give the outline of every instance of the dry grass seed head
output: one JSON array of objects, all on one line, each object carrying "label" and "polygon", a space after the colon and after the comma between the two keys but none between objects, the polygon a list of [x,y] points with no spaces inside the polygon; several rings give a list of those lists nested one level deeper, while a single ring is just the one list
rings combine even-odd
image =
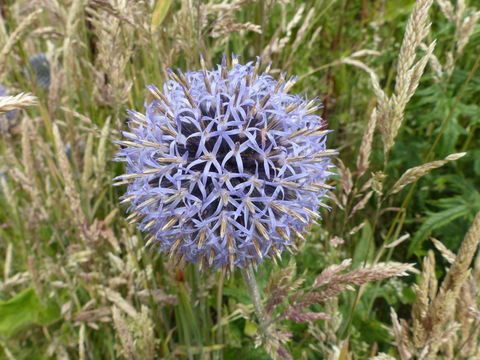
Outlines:
[{"label": "dry grass seed head", "polygon": [[[414,287],[417,297],[412,309],[413,327],[412,326],[413,340],[418,358],[436,359],[438,351],[442,349],[448,354],[453,352],[453,348],[458,345],[457,331],[462,328],[468,327],[466,313],[458,307],[463,303],[463,307],[469,307],[465,303],[476,305],[475,301],[470,301],[467,293],[460,299],[460,291],[467,291],[471,270],[470,265],[480,242],[480,212],[475,218],[461,245],[456,257],[437,243],[436,246],[441,248],[448,260],[453,262],[439,290],[437,292],[438,284],[435,274],[435,261],[432,250],[425,259],[422,274],[422,279],[419,285]],[[459,341],[463,344],[463,340]]]},{"label": "dry grass seed head", "polygon": [[399,320],[395,310],[391,307],[391,312],[392,328],[395,339],[395,344],[400,355],[401,360],[408,360],[412,358],[414,352],[411,345],[409,340],[409,336],[408,325],[400,320]]},{"label": "dry grass seed head", "polygon": [[22,121],[22,138],[21,142],[22,154],[22,163],[25,173],[25,179],[22,183],[29,189],[29,193],[33,204],[33,208],[38,211],[41,218],[46,220],[47,214],[40,193],[36,183],[36,170],[34,164],[34,159],[32,156],[32,142],[36,137],[33,130],[36,130],[34,122],[29,117],[24,117]]},{"label": "dry grass seed head", "polygon": [[128,100],[128,94],[133,83],[125,74],[126,69],[133,52],[135,28],[117,16],[115,14],[122,13],[135,12],[135,3],[117,0],[109,4],[109,9],[114,9],[114,14],[111,11],[105,11],[102,6],[102,11],[93,7],[88,7],[87,10],[98,37],[97,48],[98,52],[93,70],[97,81],[95,87],[95,93],[100,102],[112,106],[117,112],[120,106]]},{"label": "dry grass seed head", "polygon": [[480,242],[480,211],[476,216],[460,247],[460,248],[454,262],[447,275],[439,292],[444,292],[451,290],[458,292],[462,284],[459,280],[464,280],[465,274],[469,271],[469,267],[472,261],[473,257],[477,250]]},{"label": "dry grass seed head", "polygon": [[130,360],[135,360],[139,359],[136,355],[135,347],[134,342],[134,338],[127,324],[125,317],[121,313],[120,309],[115,306],[112,307],[113,320],[116,331],[117,336],[119,337],[121,342],[123,355]]},{"label": "dry grass seed head", "polygon": [[444,15],[449,21],[454,22],[455,19],[454,8],[450,0],[437,0],[437,4],[438,4],[441,10]]},{"label": "dry grass seed head", "polygon": [[457,56],[461,55],[470,38],[473,33],[474,28],[476,24],[480,18],[480,11],[477,11],[471,15],[464,18],[461,24],[457,29],[457,35],[456,52]]},{"label": "dry grass seed head", "polygon": [[361,177],[366,171],[369,167],[370,158],[372,147],[374,131],[375,131],[377,120],[377,110],[373,109],[362,139],[356,163],[358,172],[358,177]]},{"label": "dry grass seed head", "polygon": [[411,168],[406,171],[402,175],[393,186],[391,190],[390,189],[390,194],[394,194],[399,192],[407,185],[416,181],[421,177],[428,173],[432,170],[440,167],[451,161],[454,161],[466,155],[466,153],[456,153],[448,156],[443,160],[439,160],[431,162],[418,166]]},{"label": "dry grass seed head", "polygon": [[428,311],[432,300],[435,295],[437,286],[437,281],[435,275],[435,259],[433,251],[429,251],[428,255],[424,258],[421,281],[419,285],[414,285],[414,287],[416,298],[412,308],[412,313],[413,325],[412,332],[413,342],[417,348],[422,346],[427,340],[429,328],[430,326],[428,316]]},{"label": "dry grass seed head", "polygon": [[4,69],[7,61],[8,56],[11,52],[15,44],[24,36],[28,29],[36,20],[38,16],[42,13],[43,9],[38,9],[27,16],[22,20],[15,30],[11,33],[0,52],[0,83],[3,82],[2,79],[7,73]]},{"label": "dry grass seed head", "polygon": [[68,203],[74,217],[74,221],[83,239],[87,240],[91,238],[88,231],[86,218],[81,206],[79,194],[76,187],[70,164],[65,152],[65,146],[63,142],[58,128],[56,124],[53,124],[52,129],[56,151],[56,156],[58,163],[61,176],[63,178],[65,185],[65,194],[68,199]]},{"label": "dry grass seed head", "polygon": [[20,110],[37,104],[37,98],[31,94],[27,93],[21,93],[15,96],[0,96],[0,115],[7,112],[15,110]]},{"label": "dry grass seed head", "polygon": [[449,265],[450,264],[454,263],[456,256],[453,252],[448,249],[443,243],[438,240],[434,238],[431,238],[432,241],[435,247],[442,255],[444,259],[448,261]]},{"label": "dry grass seed head", "polygon": [[395,358],[394,357],[384,353],[381,353],[375,356],[370,358],[370,360],[395,360]]},{"label": "dry grass seed head", "polygon": [[[432,42],[428,48],[425,55],[415,64],[416,50],[421,47],[422,42],[428,34],[430,30],[428,12],[432,4],[433,0],[417,0],[413,11],[408,20],[398,60],[395,89],[393,94],[387,101],[384,95],[378,96],[378,109],[379,127],[381,131],[384,143],[384,152],[387,156],[393,144],[403,121],[405,107],[415,91],[418,85],[421,76],[435,46],[435,42]],[[382,94],[377,90],[376,92]]]}]

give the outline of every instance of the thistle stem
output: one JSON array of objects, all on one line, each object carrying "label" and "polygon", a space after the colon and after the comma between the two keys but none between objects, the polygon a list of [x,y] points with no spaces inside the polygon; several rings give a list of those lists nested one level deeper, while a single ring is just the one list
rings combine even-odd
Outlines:
[{"label": "thistle stem", "polygon": [[266,315],[264,306],[261,297],[260,291],[256,280],[255,275],[252,264],[247,264],[241,271],[247,288],[251,299],[253,304],[255,313],[260,325],[261,333],[264,334],[268,326],[268,322],[266,320]]}]

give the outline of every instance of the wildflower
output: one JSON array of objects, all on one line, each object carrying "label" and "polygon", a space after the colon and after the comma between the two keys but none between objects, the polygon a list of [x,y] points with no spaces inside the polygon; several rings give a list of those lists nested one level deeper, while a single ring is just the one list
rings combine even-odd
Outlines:
[{"label": "wildflower", "polygon": [[50,63],[47,57],[44,53],[40,53],[33,56],[29,59],[29,63],[33,71],[34,77],[37,83],[40,88],[45,89],[49,88],[51,80],[50,77]]},{"label": "wildflower", "polygon": [[260,62],[241,65],[234,56],[230,67],[225,60],[214,70],[202,70],[176,74],[171,71],[162,91],[152,85],[148,88],[153,98],[145,104],[145,114],[130,110],[129,131],[123,133],[126,140],[118,142],[122,147],[115,160],[127,162],[127,174],[117,177],[118,185],[129,184],[123,202],[131,202],[129,219],[138,223],[138,228],[150,234],[148,243],[159,242],[161,251],[186,262],[200,262],[201,266],[226,267],[230,270],[280,254],[285,249],[294,245],[292,239],[296,236],[301,237],[306,227],[318,218],[317,210],[329,186],[324,183],[331,174],[328,170],[331,166],[329,156],[335,153],[326,149],[326,123],[314,112],[319,109],[316,100],[308,101],[300,96],[287,94],[296,79],[281,78],[278,82],[269,75],[259,73]]}]

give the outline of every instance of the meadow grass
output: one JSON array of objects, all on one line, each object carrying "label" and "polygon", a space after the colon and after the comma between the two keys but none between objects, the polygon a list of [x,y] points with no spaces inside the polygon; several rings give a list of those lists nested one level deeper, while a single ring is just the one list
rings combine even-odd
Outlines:
[{"label": "meadow grass", "polygon": [[[480,239],[480,24],[480,3],[462,0],[358,0],[206,1],[180,0],[7,0],[0,3],[0,84],[9,92],[0,102],[0,359],[351,359],[480,359],[480,257],[477,252]],[[261,291],[262,313],[255,312],[240,273],[229,275],[224,271],[199,271],[196,265],[177,265],[154,249],[145,249],[145,235],[136,230],[120,201],[125,187],[114,185],[112,179],[124,172],[123,164],[112,162],[122,130],[126,130],[127,109],[143,110],[149,84],[161,85],[167,77],[167,69],[199,70],[201,55],[209,69],[219,63],[223,54],[239,54],[241,63],[260,57],[274,78],[284,73],[299,76],[292,91],[322,100],[321,116],[330,124],[329,147],[339,151],[328,209],[318,209],[322,219],[305,234],[296,234],[297,253],[258,265],[255,277]],[[42,68],[31,57],[45,53],[49,70]]]}]

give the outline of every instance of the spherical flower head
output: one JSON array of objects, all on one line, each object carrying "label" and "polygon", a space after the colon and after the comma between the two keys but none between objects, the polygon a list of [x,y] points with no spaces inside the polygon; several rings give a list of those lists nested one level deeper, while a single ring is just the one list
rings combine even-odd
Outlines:
[{"label": "spherical flower head", "polygon": [[332,151],[326,149],[326,124],[315,112],[319,109],[316,100],[309,101],[298,95],[288,94],[295,79],[277,81],[269,75],[259,73],[260,62],[241,65],[235,56],[228,67],[224,61],[214,70],[202,70],[176,74],[171,71],[162,91],[154,86],[147,87],[153,97],[145,103],[146,114],[130,111],[129,132],[123,132],[126,140],[118,142],[123,146],[116,158],[127,163],[127,173],[117,178],[120,184],[129,184],[123,201],[131,203],[129,219],[138,222],[138,229],[150,233],[149,242],[159,243],[161,250],[180,260],[199,262],[201,266],[224,267],[230,270],[280,254],[287,248],[294,245],[294,237],[301,237],[308,225],[315,221],[322,199],[329,187],[325,183],[330,174]]},{"label": "spherical flower head", "polygon": [[[50,63],[45,53],[40,53],[33,56],[29,59],[29,63],[38,86],[44,89],[49,88],[51,80],[50,69]],[[27,75],[29,74],[27,70]]]}]

